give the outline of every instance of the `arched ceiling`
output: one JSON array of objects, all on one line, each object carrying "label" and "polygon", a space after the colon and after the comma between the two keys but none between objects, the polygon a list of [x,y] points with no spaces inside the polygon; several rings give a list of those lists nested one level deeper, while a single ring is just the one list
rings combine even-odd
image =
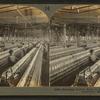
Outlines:
[{"label": "arched ceiling", "polygon": [[11,23],[9,24],[14,23],[47,23],[48,22],[48,18],[45,13],[37,8],[25,5],[16,5],[12,4],[14,5],[4,4],[6,5],[1,4],[0,7],[0,23]]},{"label": "arched ceiling", "polygon": [[79,4],[81,5],[67,5],[64,7],[60,9],[58,9],[52,17],[54,23],[100,23],[100,5],[90,5],[92,4],[88,5],[84,4],[86,5]]},{"label": "arched ceiling", "polygon": [[[54,16],[51,17],[53,23],[58,23],[62,24],[67,23],[100,23],[100,5],[86,4],[79,4],[75,5],[69,4],[65,4],[61,6],[59,5],[61,4],[56,5],[52,4],[47,6],[47,7],[49,6],[51,10],[48,10],[48,14],[49,13]],[[33,4],[22,5],[10,4],[1,4],[0,7],[0,23],[33,23],[31,24],[36,23],[47,23],[49,19],[47,16],[48,16],[46,11],[42,10],[43,7],[45,7],[45,5],[41,5],[37,4],[39,5]]]}]

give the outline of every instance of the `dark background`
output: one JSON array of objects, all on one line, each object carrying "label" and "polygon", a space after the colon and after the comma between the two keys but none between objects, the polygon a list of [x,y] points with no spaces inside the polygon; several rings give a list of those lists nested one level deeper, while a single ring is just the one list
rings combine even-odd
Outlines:
[{"label": "dark background", "polygon": [[79,96],[78,98],[78,96],[74,97],[73,95],[73,97],[67,96],[68,97],[63,96],[59,97],[55,96],[57,97],[54,96],[54,97],[49,96],[51,97],[47,96],[42,97],[44,96],[40,97],[42,96],[34,97],[28,97],[22,96],[24,97],[20,97],[16,96],[18,97],[0,97],[0,100],[90,100],[88,99],[92,100],[96,99],[94,100],[99,100],[99,98],[97,97],[88,97],[90,96],[86,97],[87,96],[83,97]]},{"label": "dark background", "polygon": [[[22,4],[24,3],[25,4],[33,4],[31,3],[36,4],[56,4],[54,3],[61,4],[66,4],[64,3],[71,4],[81,4],[79,3],[84,4],[88,4],[86,3],[91,4],[100,4],[100,0],[0,0],[0,3],[7,4],[8,3],[15,4],[13,3],[17,4],[15,3],[19,4],[23,3]],[[31,96],[26,96],[28,97],[22,96],[23,97],[15,96],[8,96],[10,97],[6,96],[2,96],[1,95],[0,100],[43,100],[41,99],[46,100],[76,100],[74,99],[79,100],[81,99],[86,100],[90,100],[88,99],[93,100],[95,100],[93,99],[99,100],[99,98],[91,96],[92,97],[87,96],[89,97],[83,96],[85,97],[78,96],[74,97],[73,95],[72,97],[68,96],[67,97],[65,96],[59,96],[61,97],[53,96],[55,97],[49,96],[33,96],[35,97]]]},{"label": "dark background", "polygon": [[54,3],[61,4],[69,3],[72,4],[70,3],[78,4],[76,3],[80,4],[78,3],[84,3],[84,4],[88,3],[92,3],[95,4],[93,3],[97,4],[100,3],[100,0],[0,0],[0,3],[18,3],[18,4],[22,3],[26,3],[31,4],[31,3],[40,4],[45,4],[43,3],[48,4],[54,4],[52,3],[56,4]]}]

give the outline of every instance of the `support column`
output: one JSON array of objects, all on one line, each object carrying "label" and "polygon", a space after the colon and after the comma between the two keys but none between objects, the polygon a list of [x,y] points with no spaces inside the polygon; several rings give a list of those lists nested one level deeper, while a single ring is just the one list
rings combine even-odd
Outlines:
[{"label": "support column", "polygon": [[98,43],[98,38],[99,34],[98,36],[99,31],[97,27],[96,34],[96,40]]},{"label": "support column", "polygon": [[48,27],[49,31],[48,29],[49,33],[49,41],[52,41],[52,32],[51,27],[52,21],[50,19],[49,24],[49,29]]},{"label": "support column", "polygon": [[78,48],[80,45],[80,31],[79,33],[78,30],[76,35],[78,36],[76,36],[77,46]]},{"label": "support column", "polygon": [[64,24],[64,44],[66,48],[66,24]]},{"label": "support column", "polygon": [[24,42],[26,40],[27,36],[27,23],[25,23],[25,29],[24,33],[25,31],[24,36]]}]

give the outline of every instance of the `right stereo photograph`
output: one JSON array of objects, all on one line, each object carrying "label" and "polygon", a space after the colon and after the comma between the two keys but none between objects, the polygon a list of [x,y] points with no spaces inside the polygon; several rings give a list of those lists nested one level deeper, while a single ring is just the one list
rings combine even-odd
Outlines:
[{"label": "right stereo photograph", "polygon": [[51,18],[50,23],[50,30],[51,34],[50,34],[49,53],[49,83],[51,87],[54,86],[60,86],[79,87],[100,87],[100,5],[84,5],[80,4],[74,5],[67,4],[67,5],[59,9],[55,12]]}]

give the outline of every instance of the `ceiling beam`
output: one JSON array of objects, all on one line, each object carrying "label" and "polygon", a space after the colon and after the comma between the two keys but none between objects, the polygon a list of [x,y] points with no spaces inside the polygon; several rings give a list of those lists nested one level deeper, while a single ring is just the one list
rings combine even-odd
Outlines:
[{"label": "ceiling beam", "polygon": [[62,8],[62,10],[73,10],[82,9],[90,7],[92,7],[92,5],[89,5],[85,6],[79,7],[72,9]]},{"label": "ceiling beam", "polygon": [[97,8],[88,10],[86,10],[79,13],[85,13],[94,11],[99,10],[100,10],[100,7]]},{"label": "ceiling beam", "polygon": [[21,17],[22,15],[22,18],[24,18],[25,22],[26,20],[29,24],[33,24],[21,13],[20,8],[19,9],[17,5],[16,7],[16,10]]},{"label": "ceiling beam", "polygon": [[[88,10],[83,10],[85,11],[80,10],[80,8],[83,9],[82,8],[85,8],[86,7],[81,7],[75,9],[71,9],[69,10],[70,9],[65,10],[67,9],[62,9],[57,12],[57,13],[61,12],[62,13],[75,13],[79,14],[82,13],[89,12],[93,11],[98,10],[100,9],[100,7],[94,8],[93,7],[91,6],[87,6],[86,9],[87,7],[91,7],[93,8],[90,9],[88,8]],[[78,9],[79,11],[80,12],[77,11]]]},{"label": "ceiling beam", "polygon": [[[0,13],[10,12],[18,10],[16,8],[14,9],[4,11],[0,11]],[[22,7],[19,9],[31,8],[29,7],[28,7],[24,6],[26,7]]]},{"label": "ceiling beam", "polygon": [[11,5],[7,5],[9,6],[0,7],[0,11],[2,9],[8,8],[13,6]]},{"label": "ceiling beam", "polygon": [[57,19],[53,20],[53,22],[60,22],[58,23],[66,22],[64,23],[69,22],[74,22],[78,23],[76,22],[88,23],[86,22],[93,23],[100,23],[100,19],[99,21],[96,19],[91,19],[87,18],[89,19],[83,18],[85,19],[81,18],[83,19],[79,18],[75,19],[77,18],[74,19],[65,19],[61,18],[63,19],[59,18],[55,18]]}]

